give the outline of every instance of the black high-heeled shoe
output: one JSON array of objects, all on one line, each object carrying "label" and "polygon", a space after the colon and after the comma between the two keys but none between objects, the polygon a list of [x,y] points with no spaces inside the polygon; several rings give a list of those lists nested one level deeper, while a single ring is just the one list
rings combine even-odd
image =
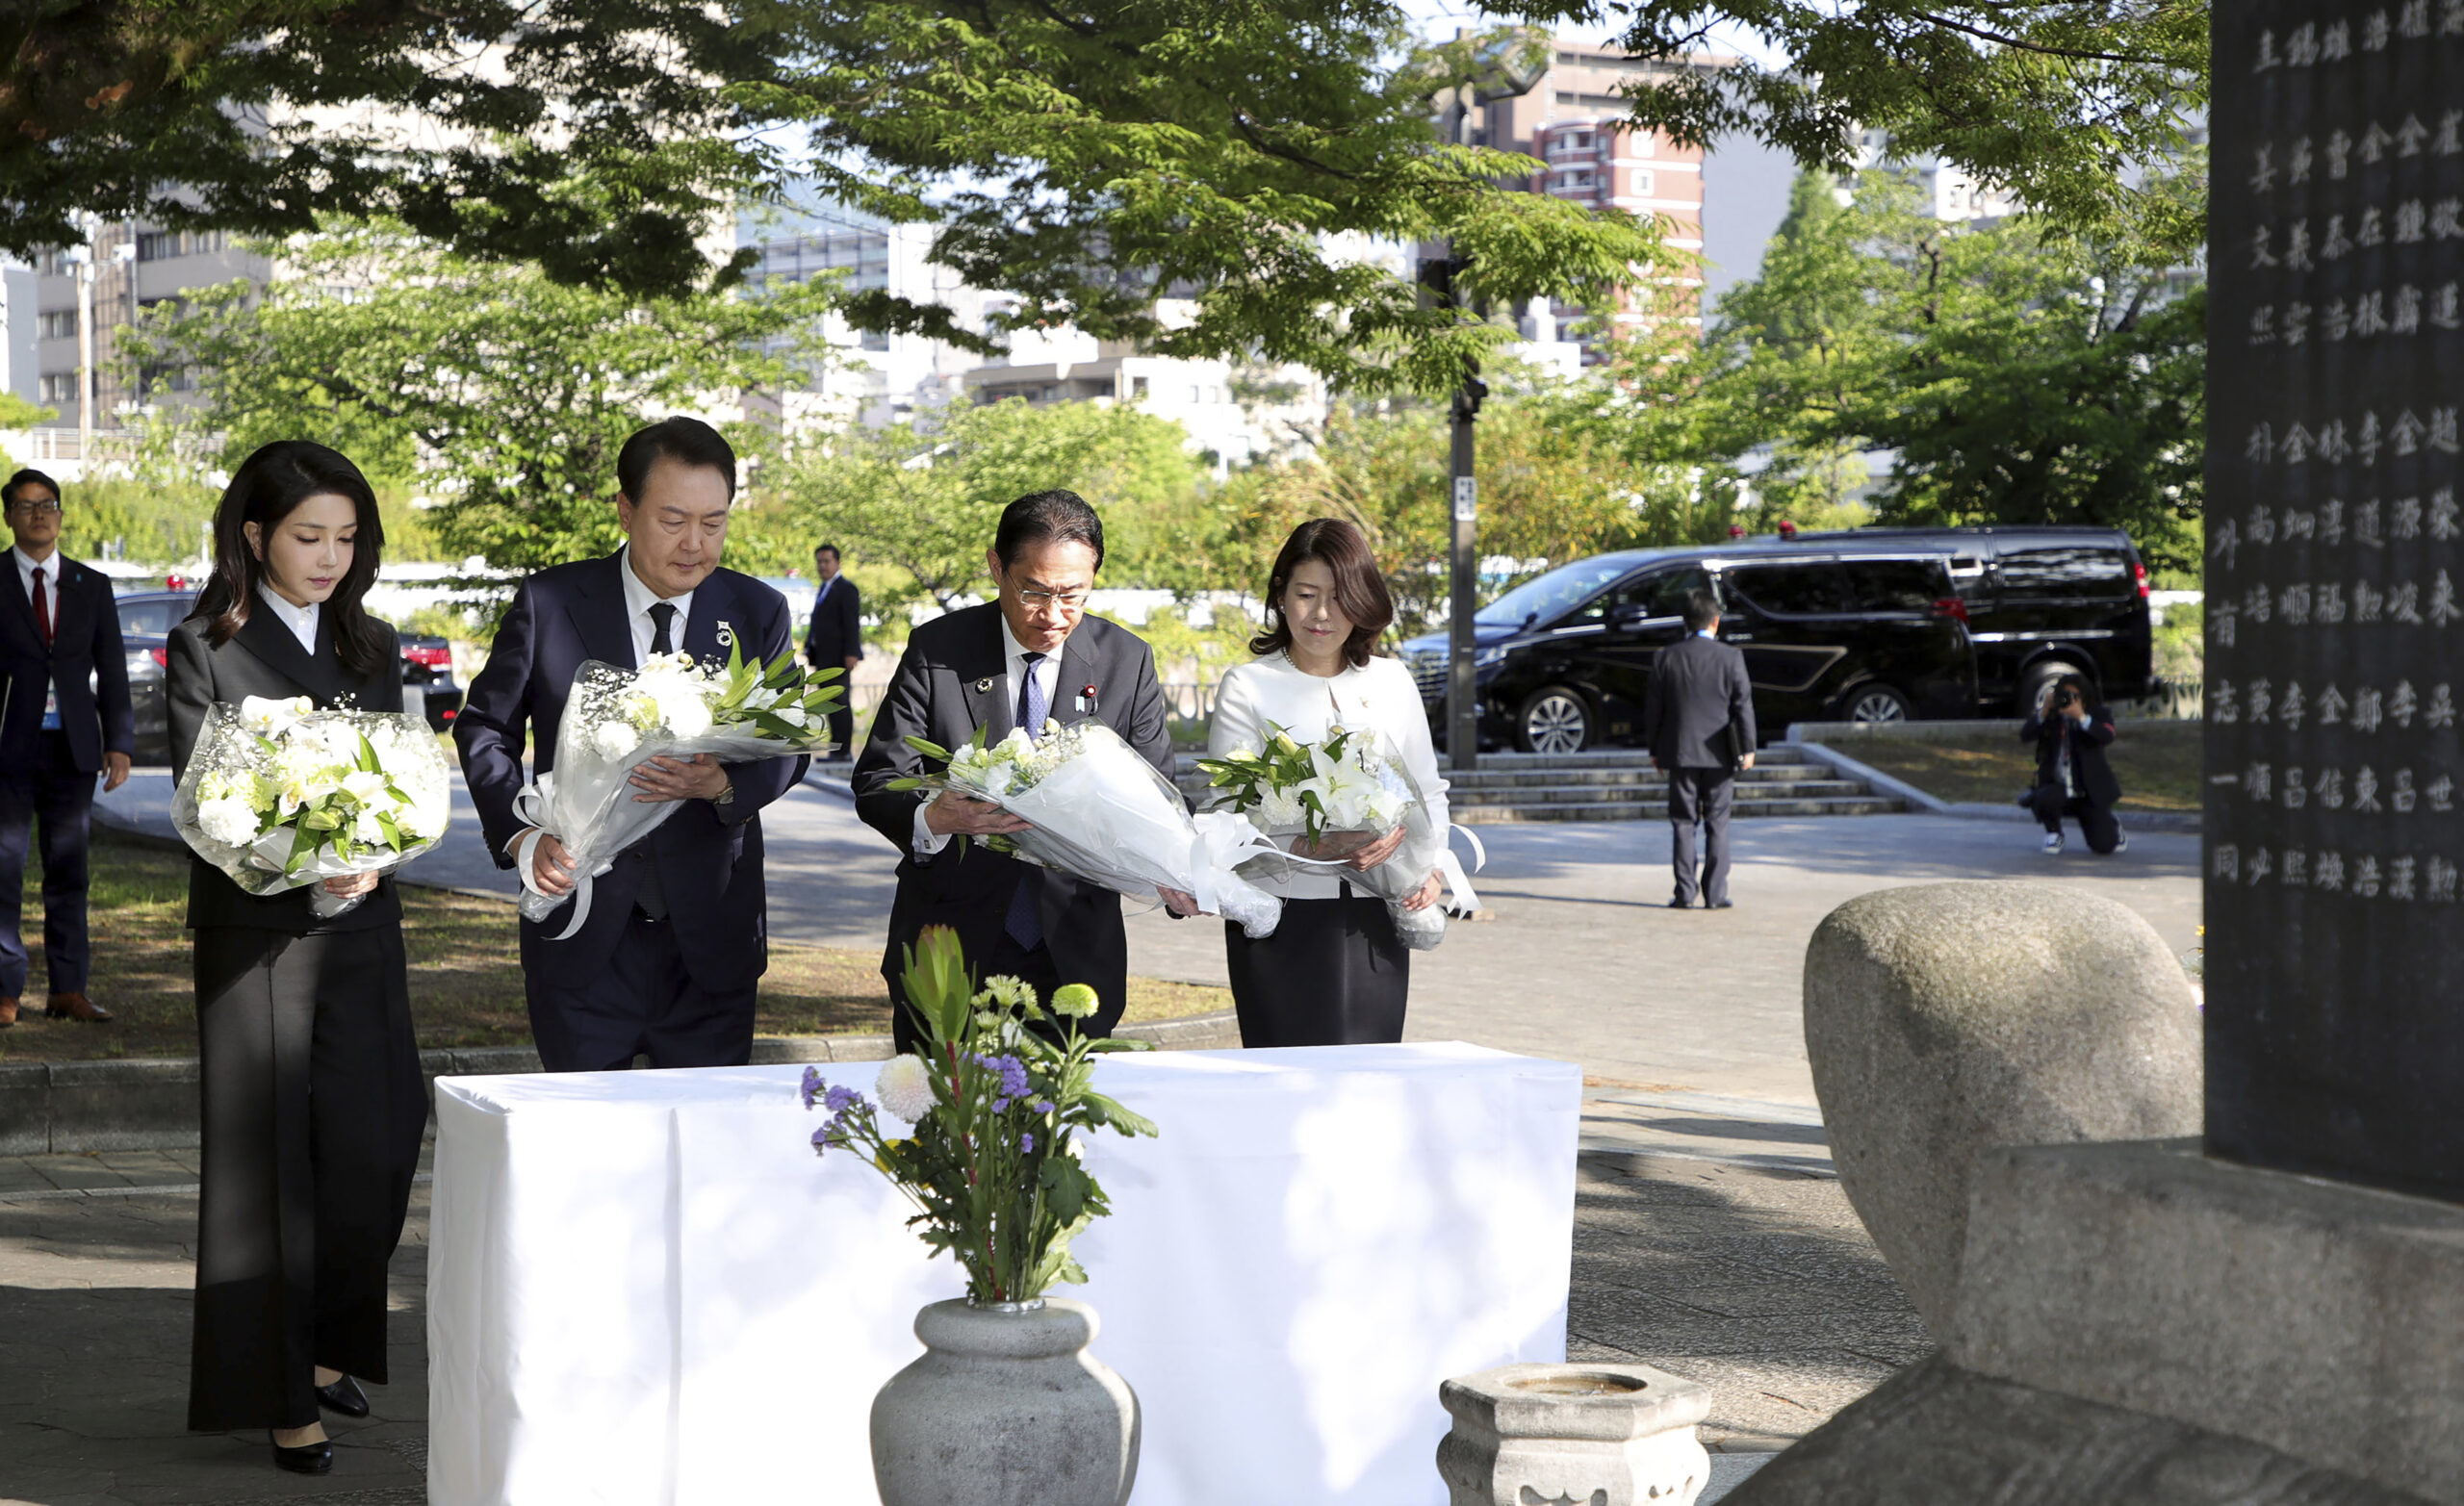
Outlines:
[{"label": "black high-heeled shoe", "polygon": [[315,1387],[320,1406],[351,1418],[366,1418],[371,1413],[371,1403],[353,1378],[345,1373],[332,1385]]},{"label": "black high-heeled shoe", "polygon": [[270,1429],[270,1436],[274,1462],[278,1468],[291,1472],[312,1475],[321,1475],[330,1472],[333,1462],[331,1440],[323,1440],[311,1444],[295,1447],[287,1447],[271,1441]]}]

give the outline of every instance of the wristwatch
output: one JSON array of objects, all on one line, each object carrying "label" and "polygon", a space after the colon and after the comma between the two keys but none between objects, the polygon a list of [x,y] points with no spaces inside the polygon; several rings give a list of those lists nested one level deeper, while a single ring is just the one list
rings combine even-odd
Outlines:
[{"label": "wristwatch", "polygon": [[721,794],[713,798],[712,803],[718,805],[729,805],[734,802],[736,793],[731,779]]}]

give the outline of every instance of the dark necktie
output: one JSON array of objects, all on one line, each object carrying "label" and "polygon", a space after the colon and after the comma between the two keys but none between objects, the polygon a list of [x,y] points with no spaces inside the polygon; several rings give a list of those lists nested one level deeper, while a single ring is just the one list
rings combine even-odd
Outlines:
[{"label": "dark necktie", "polygon": [[35,614],[47,646],[54,641],[55,627],[51,609],[45,588],[45,570],[38,566],[33,574]]},{"label": "dark necktie", "polygon": [[[646,843],[644,850],[648,858],[634,905],[646,916],[654,920],[664,919],[669,911],[654,851],[648,848]],[[672,625],[679,609],[671,602],[659,601],[647,608],[654,624],[651,651],[654,655],[674,652]]]},{"label": "dark necktie", "polygon": [[[1048,700],[1036,670],[1046,655],[1040,652],[1024,653],[1015,725],[1026,729],[1030,736],[1039,736],[1048,716]],[[1005,922],[1005,931],[1024,951],[1032,952],[1043,943],[1044,938],[1036,910],[1030,874],[1022,866],[1019,885],[1015,890]]]}]

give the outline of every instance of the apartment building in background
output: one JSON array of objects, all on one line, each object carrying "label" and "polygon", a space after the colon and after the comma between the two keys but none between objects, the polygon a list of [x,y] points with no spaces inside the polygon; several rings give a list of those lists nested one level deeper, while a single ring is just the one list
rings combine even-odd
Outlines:
[{"label": "apartment building in background", "polygon": [[[33,387],[13,389],[60,414],[51,423],[65,431],[85,426],[83,372],[90,350],[80,340],[80,317],[91,319],[90,361],[93,399],[90,427],[98,433],[117,432],[140,398],[135,385],[120,369],[117,328],[134,323],[143,310],[202,289],[244,278],[262,287],[273,274],[271,263],[219,231],[172,231],[141,221],[97,224],[89,246],[46,249],[36,256],[33,268]],[[188,383],[184,372],[147,373],[148,383],[174,392]]]}]

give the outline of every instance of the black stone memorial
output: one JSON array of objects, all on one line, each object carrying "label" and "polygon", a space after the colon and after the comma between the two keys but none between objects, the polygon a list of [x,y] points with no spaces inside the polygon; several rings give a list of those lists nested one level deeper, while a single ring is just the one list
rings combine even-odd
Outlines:
[{"label": "black stone memorial", "polygon": [[2227,0],[2215,8],[2206,604],[2207,1140],[2213,1154],[2248,1163],[2464,1199],[2464,747],[2456,720],[2464,690],[2464,516],[2459,516],[2459,411],[2464,411],[2464,0],[2352,5]]}]

